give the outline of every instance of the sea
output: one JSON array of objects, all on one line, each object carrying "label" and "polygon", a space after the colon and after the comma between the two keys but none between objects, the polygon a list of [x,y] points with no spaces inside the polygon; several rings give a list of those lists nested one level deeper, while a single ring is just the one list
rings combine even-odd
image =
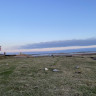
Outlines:
[{"label": "sea", "polygon": [[[22,54],[25,54],[35,56],[50,56],[54,54],[57,55],[55,54],[62,55],[62,53],[65,54],[75,54],[79,53],[77,54],[86,53],[96,53],[96,48],[83,48],[85,49],[81,48],[83,49],[76,49],[66,50],[52,51],[36,52],[22,52]],[[7,52],[6,51],[6,55],[17,55],[21,53],[18,52],[9,52],[11,53]],[[2,52],[1,54],[3,54]]]}]

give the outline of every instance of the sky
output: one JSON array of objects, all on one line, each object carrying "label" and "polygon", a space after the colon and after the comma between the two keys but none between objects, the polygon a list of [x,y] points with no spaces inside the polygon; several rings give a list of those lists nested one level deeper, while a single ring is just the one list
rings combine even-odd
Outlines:
[{"label": "sky", "polygon": [[[22,45],[23,46],[27,46],[34,44],[38,44],[42,42],[54,42],[70,40],[88,40],[95,39],[96,37],[96,0],[0,0],[0,45],[2,46],[2,50],[7,51],[9,48],[11,51],[11,48],[15,49],[18,48],[18,47],[23,49]],[[52,46],[55,47],[61,47],[57,45],[58,46]],[[90,43],[88,46],[93,44]],[[94,45],[96,45],[95,42]]]}]

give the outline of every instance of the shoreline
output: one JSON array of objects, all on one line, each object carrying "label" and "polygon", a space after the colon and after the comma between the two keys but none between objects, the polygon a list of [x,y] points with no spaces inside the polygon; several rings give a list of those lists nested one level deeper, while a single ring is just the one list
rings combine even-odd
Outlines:
[{"label": "shoreline", "polygon": [[48,53],[34,54],[22,54],[24,53],[20,54],[0,54],[0,56],[9,56],[22,57],[38,57],[45,56],[43,57],[48,56],[68,56],[69,57],[76,56],[89,55],[96,55],[96,52],[75,52],[71,53]]}]

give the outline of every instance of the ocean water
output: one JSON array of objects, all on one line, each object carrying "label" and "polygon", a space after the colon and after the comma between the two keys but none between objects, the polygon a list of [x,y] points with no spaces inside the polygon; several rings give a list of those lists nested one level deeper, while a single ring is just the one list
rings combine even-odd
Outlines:
[{"label": "ocean water", "polygon": [[[96,48],[85,48],[83,49],[79,49],[65,50],[53,51],[39,52],[22,52],[22,54],[35,55],[42,55],[40,56],[45,55],[51,55],[55,53],[69,53],[67,54],[72,53],[74,53],[72,54],[80,52],[79,53],[81,52],[86,53],[94,53],[95,52],[96,54]],[[10,55],[21,54],[18,52],[8,53],[8,52],[5,54]]]}]

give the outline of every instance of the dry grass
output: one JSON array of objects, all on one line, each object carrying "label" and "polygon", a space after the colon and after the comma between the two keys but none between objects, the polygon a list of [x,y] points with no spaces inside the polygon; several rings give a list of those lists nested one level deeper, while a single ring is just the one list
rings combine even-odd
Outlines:
[{"label": "dry grass", "polygon": [[[56,57],[56,55],[53,59],[53,57],[44,57],[28,58],[24,58],[6,57],[7,58],[3,57],[0,59],[0,96],[96,96],[96,60],[92,60],[92,58],[90,58],[90,56],[67,57],[63,56]],[[58,72],[54,72],[51,70],[56,69],[61,70]],[[44,70],[44,68],[48,68],[50,70],[46,71]],[[95,55],[92,57],[96,57]],[[77,67],[78,65],[78,69]]]}]

